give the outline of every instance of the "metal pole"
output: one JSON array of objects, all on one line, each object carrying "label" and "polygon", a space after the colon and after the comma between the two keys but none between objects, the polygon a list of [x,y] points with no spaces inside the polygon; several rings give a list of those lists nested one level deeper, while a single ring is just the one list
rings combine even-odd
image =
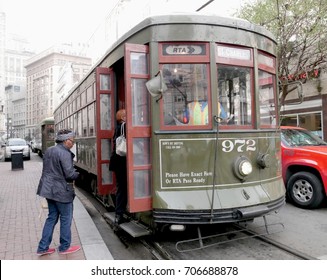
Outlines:
[{"label": "metal pole", "polygon": [[196,12],[200,11],[201,10],[211,3],[212,2],[215,0],[209,0],[211,1],[207,1],[206,3],[196,10]]},{"label": "metal pole", "polygon": [[9,134],[9,115],[7,112],[7,140],[8,142]]}]

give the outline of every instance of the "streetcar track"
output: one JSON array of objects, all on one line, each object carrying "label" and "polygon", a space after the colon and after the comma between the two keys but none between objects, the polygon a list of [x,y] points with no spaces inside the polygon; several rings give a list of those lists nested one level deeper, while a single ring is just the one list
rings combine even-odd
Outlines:
[{"label": "streetcar track", "polygon": [[[319,260],[319,259],[305,253],[274,240],[270,238],[265,235],[258,234],[258,233],[250,229],[241,226],[237,224],[233,224],[232,226],[240,230],[245,234],[249,236],[248,238],[251,238],[259,240],[276,248],[283,252],[292,255],[301,260]],[[172,256],[169,252],[163,245],[158,242],[141,239],[141,243],[152,251],[153,256],[157,256],[156,259],[162,259],[169,260],[178,259]],[[192,249],[194,250],[204,250],[209,247],[215,247],[213,246],[219,247],[220,244],[241,240],[247,237],[233,239],[236,235],[232,233],[235,231],[230,231],[224,233],[230,240],[219,243],[213,244],[207,247],[199,248]],[[193,250],[190,248],[188,252]],[[205,238],[209,236],[204,236]]]},{"label": "streetcar track", "polygon": [[251,230],[252,229],[247,229],[239,225],[235,224],[234,227],[242,229],[246,229],[242,232],[249,234],[250,235],[254,235],[254,238],[258,239],[275,247],[282,250],[299,258],[305,260],[317,260],[319,259],[302,252],[301,252],[294,248],[289,247],[289,246],[279,242],[270,238],[265,235],[257,235],[257,233],[256,232]]},{"label": "streetcar track", "polygon": [[153,241],[148,241],[143,238],[139,240],[145,247],[149,249],[152,255],[158,260],[172,260],[174,259],[168,251],[164,249],[162,245],[160,245],[160,243]]},{"label": "streetcar track", "polygon": [[[279,242],[270,238],[266,235],[261,235],[257,232],[249,228],[242,226],[239,224],[230,224],[234,228],[249,236],[247,238],[251,238],[259,240],[276,248],[299,259],[304,260],[317,260],[319,259],[314,257],[289,246]],[[161,241],[156,241],[154,236],[148,236],[147,237],[139,238],[138,242],[148,250],[154,259],[159,260],[171,260],[180,259],[175,255],[182,254],[177,251],[175,246],[176,251],[171,253],[171,249],[167,248]],[[136,241],[130,236],[121,230],[115,230],[115,226],[106,219],[104,219],[106,222],[115,233],[120,241],[124,246],[125,248],[129,248],[130,239]],[[231,242],[240,240],[245,238],[243,237],[237,239],[236,235],[234,230],[223,232],[228,240],[229,241],[222,241],[220,244],[218,243],[208,247],[218,247],[223,244]],[[87,203],[89,208],[89,203],[93,204],[93,205],[101,215],[104,218],[104,208],[99,200],[94,199]],[[172,244],[183,240],[175,241],[173,237],[171,241],[167,240]],[[205,251],[207,247],[206,247],[195,250],[201,250]],[[85,198],[82,202],[85,204]],[[204,239],[209,236],[203,236]]]}]

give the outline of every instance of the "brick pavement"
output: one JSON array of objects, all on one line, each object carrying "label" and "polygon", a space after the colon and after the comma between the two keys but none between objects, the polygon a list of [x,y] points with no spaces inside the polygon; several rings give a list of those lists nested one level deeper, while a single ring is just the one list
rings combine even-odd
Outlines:
[{"label": "brick pavement", "polygon": [[[53,254],[40,257],[36,255],[36,251],[48,210],[41,206],[42,199],[36,195],[36,190],[42,170],[42,161],[33,159],[24,162],[24,170],[12,170],[10,161],[6,162],[0,161],[0,260],[82,260],[89,259],[87,255],[91,256],[91,259],[112,259],[111,255],[104,244],[102,239],[96,230],[94,230],[95,226],[87,213],[77,197],[74,202],[74,217],[72,227],[72,245],[81,245],[83,249],[72,254],[65,255],[61,255],[56,252]],[[60,221],[56,226],[51,247],[58,247],[59,241],[59,231]],[[89,230],[98,234],[92,240],[88,239],[90,234]],[[76,220],[81,221],[83,225],[77,225]],[[86,245],[81,242],[81,235]],[[77,232],[79,227],[82,232]]]}]

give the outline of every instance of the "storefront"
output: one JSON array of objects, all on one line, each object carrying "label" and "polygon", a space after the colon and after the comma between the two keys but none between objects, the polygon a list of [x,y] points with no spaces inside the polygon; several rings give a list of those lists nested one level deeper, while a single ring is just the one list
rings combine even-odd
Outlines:
[{"label": "storefront", "polygon": [[324,120],[324,115],[327,115],[327,107],[322,104],[326,104],[326,100],[325,96],[320,95],[318,96],[312,97],[305,99],[302,103],[289,105],[285,105],[281,107],[281,125],[299,126],[307,129],[313,132],[320,137],[325,140],[327,139],[327,129],[324,129],[324,124],[327,124],[327,120]]}]

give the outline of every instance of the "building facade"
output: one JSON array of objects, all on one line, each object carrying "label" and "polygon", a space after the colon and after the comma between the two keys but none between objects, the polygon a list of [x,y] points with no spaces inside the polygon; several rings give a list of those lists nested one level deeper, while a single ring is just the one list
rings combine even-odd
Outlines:
[{"label": "building facade", "polygon": [[302,127],[312,131],[324,140],[327,140],[327,73],[320,71],[318,76],[308,80],[302,85],[303,89],[303,99],[302,103],[293,91],[286,99],[285,105],[281,106],[280,115],[281,113],[281,125],[289,125]]},{"label": "building facade", "polygon": [[27,39],[21,36],[14,34],[7,34],[6,40],[5,51],[4,64],[5,78],[4,80],[5,86],[12,84],[26,84],[26,72],[25,65],[28,59],[29,59],[35,55],[35,52],[31,49],[30,44]]},{"label": "building facade", "polygon": [[7,110],[6,115],[6,130],[7,138],[25,138],[25,113],[26,109],[25,96],[26,95],[25,84],[19,83],[21,84],[14,84],[5,86],[6,98],[6,106]]},{"label": "building facade", "polygon": [[[5,107],[4,111],[5,115],[5,127],[7,131],[7,137],[16,137],[25,138],[25,133],[24,129],[25,125],[25,108],[26,106],[25,102],[26,88],[26,71],[24,66],[27,60],[36,54],[31,50],[30,45],[27,39],[21,36],[14,34],[7,34],[4,54],[4,73],[5,95]],[[8,128],[12,128],[9,131],[8,135]]]},{"label": "building facade", "polygon": [[[50,48],[30,59],[25,66],[27,75],[26,80],[26,134],[33,140],[35,129],[43,119],[53,116],[53,111],[59,104],[64,95],[68,93],[70,85],[78,81],[88,72],[91,67],[92,63],[91,59],[78,54],[72,46],[63,45],[59,45]],[[63,74],[63,69],[67,69],[67,64],[70,65],[70,71]],[[62,75],[71,75],[68,79],[64,80]],[[63,85],[67,81],[68,86]]]}]

